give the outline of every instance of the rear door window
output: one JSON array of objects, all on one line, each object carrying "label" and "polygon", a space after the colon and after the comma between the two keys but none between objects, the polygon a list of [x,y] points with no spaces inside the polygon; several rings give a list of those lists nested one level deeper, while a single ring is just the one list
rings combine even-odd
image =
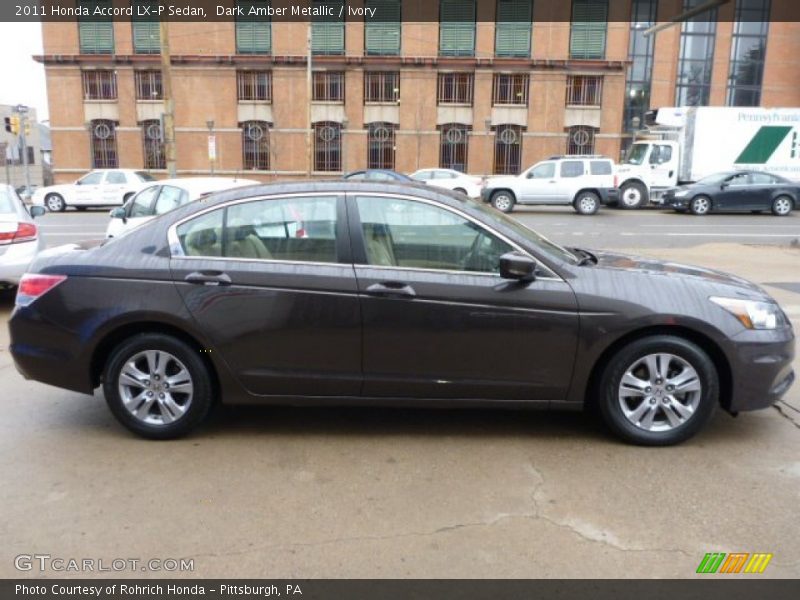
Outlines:
[{"label": "rear door window", "polygon": [[109,171],[107,174],[105,183],[112,185],[122,185],[126,184],[127,180],[125,174],[120,171]]},{"label": "rear door window", "polygon": [[584,165],[583,161],[562,161],[560,168],[560,176],[563,178],[572,178],[582,176],[584,173]]}]

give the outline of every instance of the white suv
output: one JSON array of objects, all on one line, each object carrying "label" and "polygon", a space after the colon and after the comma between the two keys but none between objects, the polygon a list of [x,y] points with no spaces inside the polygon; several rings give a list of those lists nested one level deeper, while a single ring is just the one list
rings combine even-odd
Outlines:
[{"label": "white suv", "polygon": [[600,156],[556,156],[534,165],[517,176],[503,176],[489,178],[481,192],[481,198],[503,212],[511,212],[516,204],[527,205],[571,205],[579,214],[588,215],[595,214],[601,205],[617,201],[620,195],[616,187],[615,165],[611,159]]}]

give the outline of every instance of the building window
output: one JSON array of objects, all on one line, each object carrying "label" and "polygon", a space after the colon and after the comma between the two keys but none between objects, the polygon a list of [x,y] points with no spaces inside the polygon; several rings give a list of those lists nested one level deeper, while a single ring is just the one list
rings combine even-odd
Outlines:
[{"label": "building window", "polygon": [[366,55],[400,55],[402,26],[401,17],[401,0],[365,0],[365,8],[372,8],[376,10],[374,18],[365,20],[364,28],[365,32],[364,42]]},{"label": "building window", "polygon": [[318,122],[313,124],[314,134],[314,170],[321,172],[329,171],[336,172],[341,171],[341,124],[336,122]]},{"label": "building window", "polygon": [[[682,26],[678,72],[676,87],[676,106],[706,106],[709,101],[713,63],[716,30],[717,8],[700,14],[684,22]],[[684,0],[683,7],[684,11],[694,8],[705,3],[704,0]]]},{"label": "building window", "polygon": [[521,73],[509,74],[504,74],[500,73],[494,75],[493,82],[493,105],[510,105],[527,106],[528,102],[529,86],[529,75]]},{"label": "building window", "polygon": [[344,84],[345,78],[343,72],[337,72],[319,71],[313,73],[313,101],[334,102],[344,102]]},{"label": "building window", "polygon": [[533,0],[497,0],[495,32],[495,55],[499,57],[526,57],[531,55],[532,8]]},{"label": "building window", "polygon": [[473,101],[473,91],[474,75],[471,73],[439,73],[438,78],[437,104],[454,104],[471,105]]},{"label": "building window", "polygon": [[246,170],[261,170],[265,171],[270,169],[270,154],[269,131],[268,123],[264,121],[249,121],[242,123],[242,136],[243,168]]},{"label": "building window", "polygon": [[92,169],[114,168],[118,168],[118,159],[116,133],[116,122],[109,120],[94,120],[90,122],[91,160]]},{"label": "building window", "polygon": [[628,54],[629,64],[626,76],[626,89],[623,122],[623,129],[628,132],[633,132],[644,124],[645,114],[649,109],[654,46],[655,36],[644,37],[644,31],[655,24],[657,16],[658,0],[633,0],[629,33],[629,47]]},{"label": "building window", "polygon": [[151,70],[153,71],[135,71],[135,87],[137,100],[162,100],[163,96],[162,75],[161,71]]},{"label": "building window", "polygon": [[116,72],[111,70],[91,70],[82,72],[83,94],[84,100],[116,100],[118,96]]},{"label": "building window", "polygon": [[142,16],[138,16],[134,16],[132,20],[132,32],[134,53],[139,54],[159,54],[161,49],[160,32],[160,23],[158,18],[159,2],[152,0],[140,0],[132,3],[134,12],[134,15],[137,15],[137,7],[149,7],[150,11],[150,15],[144,15],[144,10],[140,8]]},{"label": "building window", "polygon": [[572,16],[570,40],[570,59],[601,59],[605,56],[608,4],[608,0],[572,0]]},{"label": "building window", "polygon": [[374,72],[364,71],[364,103],[395,103],[399,102],[400,88],[400,79],[399,72],[384,72],[382,71]]},{"label": "building window", "polygon": [[240,54],[271,54],[271,21],[269,16],[257,16],[249,14],[251,9],[264,10],[270,5],[264,0],[240,0],[235,3],[241,9],[245,16],[237,17],[235,21],[236,51]]},{"label": "building window", "polygon": [[571,155],[590,155],[594,154],[596,128],[588,126],[573,126],[568,129],[568,134],[566,154]]},{"label": "building window", "polygon": [[166,162],[161,125],[160,121],[154,119],[141,122],[143,139],[144,169],[166,169]]},{"label": "building window", "polygon": [[318,55],[343,55],[345,48],[345,29],[344,16],[340,20],[339,16],[342,12],[343,0],[311,0],[312,8],[328,8],[327,13],[332,16],[312,16],[312,53]]},{"label": "building window", "polygon": [[382,122],[368,124],[368,156],[367,167],[371,169],[394,169],[395,163],[395,132],[397,127],[395,124]]},{"label": "building window", "polygon": [[494,161],[494,174],[513,175],[519,174],[521,167],[522,127],[515,125],[501,125],[496,127],[495,132]]},{"label": "building window", "polygon": [[603,80],[602,76],[589,76],[578,75],[567,77],[566,100],[566,105],[579,106],[600,106],[602,95],[602,88]]},{"label": "building window", "polygon": [[[80,17],[78,21],[80,54],[113,54],[114,50],[113,22],[110,17]],[[96,8],[106,9],[111,7],[111,0],[93,0],[95,1],[80,2],[80,7],[88,9],[89,13],[93,14]]]},{"label": "building window", "polygon": [[272,75],[271,71],[237,71],[237,97],[238,101],[251,101],[272,102]]},{"label": "building window", "polygon": [[447,168],[465,172],[467,167],[469,126],[461,124],[449,124],[441,126],[440,147],[440,168]]},{"label": "building window", "polygon": [[737,0],[736,4],[727,95],[727,106],[759,106],[761,101],[761,91],[765,61],[771,2],[767,0]]},{"label": "building window", "polygon": [[475,50],[476,10],[475,0],[440,0],[439,49],[439,56],[474,56]]}]

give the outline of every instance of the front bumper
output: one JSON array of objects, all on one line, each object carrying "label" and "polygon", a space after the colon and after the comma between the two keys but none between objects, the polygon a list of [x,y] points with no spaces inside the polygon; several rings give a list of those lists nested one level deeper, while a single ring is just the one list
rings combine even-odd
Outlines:
[{"label": "front bumper", "polygon": [[756,410],[769,407],[779,400],[790,388],[795,379],[792,363],[795,355],[795,336],[790,326],[778,330],[766,331],[747,330],[732,338],[728,354],[732,376],[732,387],[729,408],[731,412]]}]

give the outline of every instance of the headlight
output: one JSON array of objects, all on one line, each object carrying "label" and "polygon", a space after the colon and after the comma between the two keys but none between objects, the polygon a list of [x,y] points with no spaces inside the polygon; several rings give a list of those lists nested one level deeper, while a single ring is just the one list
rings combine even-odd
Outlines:
[{"label": "headlight", "polygon": [[674,197],[684,197],[688,195],[690,191],[686,190],[679,190],[674,193]]},{"label": "headlight", "polygon": [[746,329],[771,330],[784,325],[784,317],[780,308],[776,303],[721,297],[709,297],[710,300],[736,317]]}]

